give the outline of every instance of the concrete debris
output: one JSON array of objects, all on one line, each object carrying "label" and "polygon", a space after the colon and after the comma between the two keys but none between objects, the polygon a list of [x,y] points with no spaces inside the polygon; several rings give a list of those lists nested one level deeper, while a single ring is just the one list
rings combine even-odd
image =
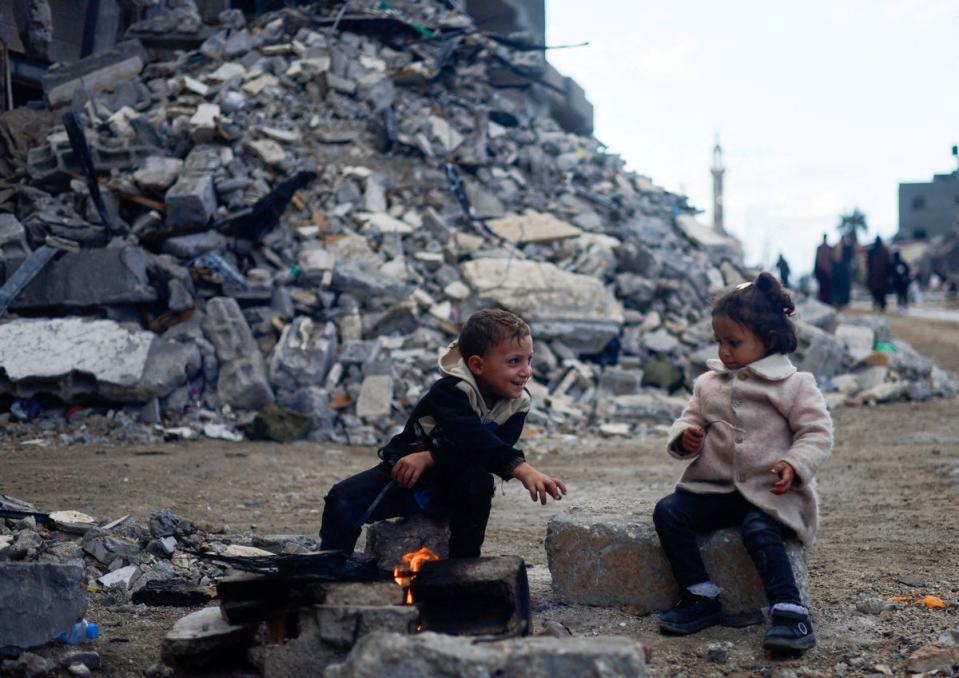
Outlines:
[{"label": "concrete debris", "polygon": [[[500,305],[523,315],[533,328],[538,358],[531,389],[537,395],[530,421],[541,429],[626,435],[651,423],[666,424],[710,356],[709,295],[748,278],[738,242],[697,222],[687,200],[630,171],[592,136],[592,110],[578,85],[554,70],[539,51],[517,49],[476,30],[473,18],[435,3],[403,3],[369,20],[348,18],[337,32],[281,9],[247,22],[239,10],[203,17],[192,0],[181,0],[130,27],[131,41],[48,72],[42,83],[49,106],[79,110],[107,212],[125,236],[108,234],[62,124],[46,112],[32,111],[34,127],[19,114],[16,152],[0,168],[0,180],[16,189],[0,213],[0,264],[6,281],[30,253],[45,244],[69,251],[49,263],[10,306],[32,316],[0,327],[0,392],[22,397],[51,394],[66,401],[63,408],[45,404],[33,420],[2,428],[0,436],[36,437],[36,426],[64,426],[65,444],[95,441],[59,423],[71,400],[81,394],[99,397],[97,416],[112,409],[113,435],[138,443],[199,436],[209,424],[211,431],[254,431],[271,438],[379,444],[436,375],[434,356],[468,315],[481,306]],[[816,374],[832,405],[951,396],[957,388],[944,372],[878,328],[808,300],[801,305],[799,366]],[[28,321],[37,337],[63,322],[78,332],[96,331],[100,357],[27,337]],[[460,32],[437,53],[419,30],[444,32]],[[357,358],[355,342],[387,338],[373,357]],[[885,372],[872,369],[875,349],[892,346]],[[400,44],[372,26],[379,21],[410,37]],[[102,349],[108,335],[127,342],[118,354]],[[99,316],[94,321],[58,317],[66,312]]]}]

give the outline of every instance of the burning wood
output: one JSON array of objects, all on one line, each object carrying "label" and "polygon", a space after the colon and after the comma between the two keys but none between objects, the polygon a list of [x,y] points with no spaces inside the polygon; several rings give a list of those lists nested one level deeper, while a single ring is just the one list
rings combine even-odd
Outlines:
[{"label": "burning wood", "polygon": [[411,581],[421,569],[424,562],[439,560],[439,556],[424,546],[417,551],[402,555],[402,566],[398,566],[394,568],[394,581],[406,590],[406,595],[405,602],[408,606],[413,604],[413,596],[411,588]]}]

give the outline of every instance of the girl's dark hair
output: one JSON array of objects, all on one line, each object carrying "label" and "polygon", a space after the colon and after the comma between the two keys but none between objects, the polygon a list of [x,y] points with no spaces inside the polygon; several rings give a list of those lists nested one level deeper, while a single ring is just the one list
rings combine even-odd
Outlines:
[{"label": "girl's dark hair", "polygon": [[790,320],[795,314],[795,306],[789,294],[772,274],[763,271],[752,283],[747,283],[722,294],[713,303],[712,316],[725,316],[754,332],[762,341],[768,353],[793,353],[797,348],[797,338],[795,328]]}]

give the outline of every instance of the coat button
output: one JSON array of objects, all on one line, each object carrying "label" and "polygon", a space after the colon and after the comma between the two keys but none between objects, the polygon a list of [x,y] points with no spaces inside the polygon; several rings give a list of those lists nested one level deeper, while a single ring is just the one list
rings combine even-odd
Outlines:
[{"label": "coat button", "polygon": [[748,374],[744,373],[746,372],[741,372],[738,376],[739,379],[741,380],[745,380],[748,378]]},{"label": "coat button", "polygon": [[742,436],[738,436],[735,438],[735,442],[740,444],[744,442],[744,438]]},{"label": "coat button", "polygon": [[737,476],[738,481],[741,482],[745,482],[746,478],[746,474],[743,472],[739,472]]},{"label": "coat button", "polygon": [[739,400],[735,400],[731,403],[735,407],[740,407],[742,404],[743,403]]}]

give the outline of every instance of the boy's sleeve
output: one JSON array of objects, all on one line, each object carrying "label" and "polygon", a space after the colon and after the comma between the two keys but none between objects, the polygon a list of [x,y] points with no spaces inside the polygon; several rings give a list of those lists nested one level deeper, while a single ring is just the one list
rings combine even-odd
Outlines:
[{"label": "boy's sleeve", "polygon": [[822,395],[817,386],[813,374],[801,373],[798,390],[793,400],[794,404],[786,417],[793,433],[792,444],[783,460],[789,463],[796,472],[798,482],[807,483],[813,478],[820,465],[830,456],[833,440],[832,421]]},{"label": "boy's sleeve", "polygon": [[688,453],[682,446],[682,435],[686,428],[693,426],[699,426],[705,429],[706,421],[702,414],[700,398],[700,380],[698,379],[694,382],[693,393],[681,416],[672,425],[668,435],[667,452],[676,459],[687,459],[699,453]]},{"label": "boy's sleeve", "polygon": [[431,451],[438,463],[455,463],[458,455],[469,455],[485,468],[505,479],[510,479],[512,470],[525,460],[524,454],[513,446],[521,433],[525,419],[525,412],[517,413],[501,425],[496,433],[485,426],[471,407],[467,396],[453,384],[438,384],[434,387],[436,391],[431,410],[438,426],[433,435],[438,437],[438,444]]}]

